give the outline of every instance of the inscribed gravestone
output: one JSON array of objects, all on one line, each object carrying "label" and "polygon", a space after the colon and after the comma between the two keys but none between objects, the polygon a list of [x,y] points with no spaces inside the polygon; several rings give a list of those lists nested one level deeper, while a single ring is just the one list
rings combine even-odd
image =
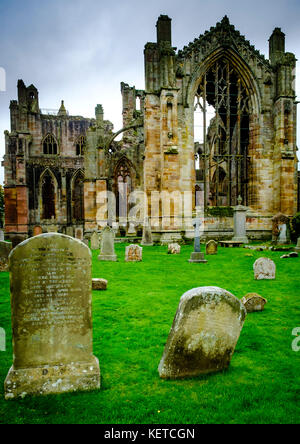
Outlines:
[{"label": "inscribed gravestone", "polygon": [[0,241],[0,272],[8,271],[8,261],[9,255],[12,249],[12,243],[7,242],[3,241]]},{"label": "inscribed gravestone", "polygon": [[27,240],[14,249],[10,256],[11,297],[13,341],[13,365],[9,372],[5,382],[5,398],[9,399],[31,395],[41,395],[81,390],[92,390],[100,387],[100,373],[98,360],[93,355],[92,347],[91,276],[91,252],[83,243],[61,234],[45,234]]},{"label": "inscribed gravestone", "polygon": [[115,235],[114,230],[108,226],[107,226],[103,229],[102,233],[101,246],[101,252],[98,258],[98,260],[103,261],[117,261],[117,256],[115,253],[114,243]]},{"label": "inscribed gravestone", "polygon": [[218,243],[216,241],[212,240],[206,244],[206,254],[209,255],[216,255],[218,252]]},{"label": "inscribed gravestone", "polygon": [[0,230],[0,241],[4,241],[4,234],[3,230]]},{"label": "inscribed gravestone", "polygon": [[142,248],[134,244],[127,247],[126,248],[125,257],[125,261],[128,262],[138,262],[142,261],[142,256],[143,248]]},{"label": "inscribed gravestone", "polygon": [[99,242],[99,237],[98,232],[94,231],[91,237],[91,249],[94,250],[99,250],[100,245]]},{"label": "inscribed gravestone", "polygon": [[271,259],[267,258],[259,258],[254,264],[253,269],[254,267],[254,271],[255,279],[258,280],[262,280],[266,279],[268,280],[272,280],[276,278],[276,266],[274,262]]},{"label": "inscribed gravestone", "polygon": [[203,374],[219,371],[226,369],[229,365],[242,329],[246,315],[246,310],[244,306],[237,298],[227,291],[217,287],[201,287],[189,291],[182,296],[164,352],[159,368],[160,378],[172,379],[197,376]]}]

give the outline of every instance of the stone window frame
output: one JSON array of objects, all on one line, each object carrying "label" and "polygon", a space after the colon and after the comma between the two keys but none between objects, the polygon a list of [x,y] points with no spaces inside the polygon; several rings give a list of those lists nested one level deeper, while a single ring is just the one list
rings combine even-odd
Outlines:
[{"label": "stone window frame", "polygon": [[58,155],[59,153],[59,146],[58,142],[56,138],[52,133],[49,133],[43,138],[42,143],[42,153],[47,156],[49,155],[53,156],[54,155]]},{"label": "stone window frame", "polygon": [[75,143],[76,155],[77,156],[83,156],[85,151],[86,145],[86,140],[87,142],[86,135],[82,134],[81,134],[77,139]]}]

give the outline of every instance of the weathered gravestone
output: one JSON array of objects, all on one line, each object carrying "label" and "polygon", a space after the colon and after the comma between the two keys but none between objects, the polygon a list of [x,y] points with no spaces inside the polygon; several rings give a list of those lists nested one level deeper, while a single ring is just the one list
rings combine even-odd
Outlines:
[{"label": "weathered gravestone", "polygon": [[93,355],[93,349],[91,299],[92,280],[91,271],[91,254],[89,249],[81,242],[61,234],[45,234],[27,240],[14,249],[10,256],[11,299],[13,340],[13,364],[5,381],[5,398],[9,399],[31,395],[43,395],[81,390],[85,391],[100,388],[99,362]]},{"label": "weathered gravestone", "polygon": [[289,217],[281,213],[278,214],[272,218],[273,225],[272,232],[272,238],[273,242],[279,245],[282,245],[290,243],[290,221]]},{"label": "weathered gravestone", "polygon": [[153,241],[152,234],[151,225],[149,221],[149,218],[145,218],[143,228],[143,233],[141,245],[144,246],[153,246]]},{"label": "weathered gravestone", "polygon": [[84,233],[82,228],[76,228],[75,231],[75,238],[81,241],[83,241],[84,237]]},{"label": "weathered gravestone", "polygon": [[261,296],[255,293],[248,293],[241,301],[244,305],[248,313],[263,311],[266,303],[267,303],[267,300]]},{"label": "weathered gravestone", "polygon": [[4,239],[5,239],[3,230],[0,229],[0,241],[4,241]]},{"label": "weathered gravestone", "polygon": [[206,245],[206,254],[209,255],[216,255],[218,252],[218,243],[216,241],[212,240],[210,240]]},{"label": "weathered gravestone", "polygon": [[128,262],[141,262],[142,260],[142,256],[143,248],[137,245],[132,244],[132,245],[126,247],[125,256],[125,261]]},{"label": "weathered gravestone", "polygon": [[103,261],[117,261],[117,256],[115,253],[115,249],[114,244],[115,234],[113,229],[108,226],[107,226],[103,229],[102,233],[101,246],[101,252],[99,256],[98,255],[98,260]]},{"label": "weathered gravestone", "polygon": [[99,240],[99,236],[98,232],[94,231],[91,237],[91,250],[99,250],[100,245]]},{"label": "weathered gravestone", "polygon": [[274,280],[276,277],[276,266],[274,262],[271,259],[267,258],[259,258],[254,264],[253,269],[254,267],[254,275],[256,280]]},{"label": "weathered gravestone", "polygon": [[33,229],[33,235],[34,237],[42,234],[43,232],[43,230],[41,226],[35,226]]},{"label": "weathered gravestone", "polygon": [[181,246],[177,243],[172,243],[168,245],[168,254],[175,255],[180,254],[181,252]]},{"label": "weathered gravestone", "polygon": [[246,315],[246,310],[244,306],[237,298],[227,291],[217,287],[201,287],[190,290],[182,296],[164,352],[159,367],[160,378],[173,379],[197,376],[203,374],[225,370],[229,365],[242,329]]},{"label": "weathered gravestone", "polygon": [[12,249],[12,243],[7,242],[3,241],[0,241],[0,272],[8,271],[8,261],[9,255]]},{"label": "weathered gravestone", "polygon": [[92,280],[92,289],[98,291],[103,291],[107,290],[108,281],[104,279],[97,279],[97,278]]}]

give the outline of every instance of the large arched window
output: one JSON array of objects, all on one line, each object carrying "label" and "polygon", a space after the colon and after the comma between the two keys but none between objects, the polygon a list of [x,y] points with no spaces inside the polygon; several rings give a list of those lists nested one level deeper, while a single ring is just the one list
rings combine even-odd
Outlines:
[{"label": "large arched window", "polygon": [[55,185],[54,180],[52,176],[48,170],[42,177],[41,187],[42,209],[42,220],[51,220],[52,218],[56,219],[56,204]]},{"label": "large arched window", "polygon": [[73,181],[72,188],[72,219],[77,222],[82,222],[84,219],[84,176],[82,172],[80,171],[81,172],[77,173]]},{"label": "large arched window", "polygon": [[84,154],[86,143],[86,137],[83,135],[79,137],[76,142],[76,155],[79,156],[83,156]]},{"label": "large arched window", "polygon": [[238,195],[242,196],[244,202],[247,206],[248,184],[248,157],[249,135],[249,117],[250,113],[249,104],[249,95],[245,83],[229,59],[225,58],[215,62],[202,77],[197,90],[195,100],[195,139],[202,147],[202,152],[199,156],[200,160],[199,167],[204,169],[196,175],[203,178],[203,187],[205,199],[205,205],[224,206],[237,205]]},{"label": "large arched window", "polygon": [[115,185],[117,200],[117,215],[120,217],[127,217],[129,207],[128,206],[129,195],[133,189],[132,170],[129,161],[124,157],[118,164],[115,173]]},{"label": "large arched window", "polygon": [[50,155],[54,155],[58,154],[58,145],[56,140],[52,134],[48,134],[44,139],[43,142],[43,154]]}]

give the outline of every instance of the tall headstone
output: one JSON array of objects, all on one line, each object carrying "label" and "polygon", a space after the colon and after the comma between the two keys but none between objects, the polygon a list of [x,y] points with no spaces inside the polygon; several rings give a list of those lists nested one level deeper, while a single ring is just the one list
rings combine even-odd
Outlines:
[{"label": "tall headstone", "polygon": [[217,287],[201,287],[189,291],[182,296],[179,305],[167,342],[159,368],[160,377],[166,379],[173,379],[197,376],[203,374],[220,371],[228,368],[243,326],[246,315],[246,310],[244,306],[237,298],[227,291]]},{"label": "tall headstone", "polygon": [[143,228],[143,233],[141,246],[153,246],[153,242],[151,226],[149,219],[150,218],[145,218]]},{"label": "tall headstone", "polygon": [[215,241],[214,240],[210,240],[206,245],[206,255],[216,255],[218,252],[218,243]]},{"label": "tall headstone", "polygon": [[193,224],[195,228],[195,235],[194,248],[194,252],[192,252],[191,257],[189,261],[191,263],[207,263],[207,261],[204,256],[204,253],[201,252],[200,235],[200,228],[202,224],[201,220],[197,217]]},{"label": "tall headstone", "polygon": [[257,260],[254,264],[253,269],[254,267],[254,275],[256,280],[274,280],[276,277],[276,266],[274,262],[271,259],[262,257]]},{"label": "tall headstone", "polygon": [[133,244],[131,245],[126,247],[125,256],[125,261],[128,262],[141,262],[142,260],[142,256],[143,248],[137,245]]},{"label": "tall headstone", "polygon": [[91,296],[92,285],[91,266],[91,252],[83,243],[62,234],[44,234],[25,241],[13,250],[10,256],[10,273],[13,343],[13,364],[5,381],[5,399],[11,399],[28,395],[42,395],[82,390],[92,390],[100,387],[100,377],[99,362],[93,355]]},{"label": "tall headstone", "polygon": [[115,253],[114,241],[115,237],[115,233],[113,229],[108,226],[107,226],[103,229],[102,233],[101,246],[101,252],[99,256],[98,255],[98,260],[103,261],[113,261],[113,262],[117,261],[117,256]]},{"label": "tall headstone", "polygon": [[12,243],[3,241],[0,241],[0,272],[3,272],[8,271],[8,261],[9,255],[12,249]]},{"label": "tall headstone", "polygon": [[242,206],[242,199],[240,195],[238,199],[238,204],[234,209],[234,236],[232,240],[232,241],[237,242],[242,242],[246,244],[250,243],[249,242],[246,232],[246,219],[247,207]]},{"label": "tall headstone", "polygon": [[99,236],[98,232],[94,231],[91,237],[91,250],[99,250],[100,245],[99,242]]},{"label": "tall headstone", "polygon": [[0,241],[4,241],[4,239],[5,239],[3,230],[0,229]]}]

